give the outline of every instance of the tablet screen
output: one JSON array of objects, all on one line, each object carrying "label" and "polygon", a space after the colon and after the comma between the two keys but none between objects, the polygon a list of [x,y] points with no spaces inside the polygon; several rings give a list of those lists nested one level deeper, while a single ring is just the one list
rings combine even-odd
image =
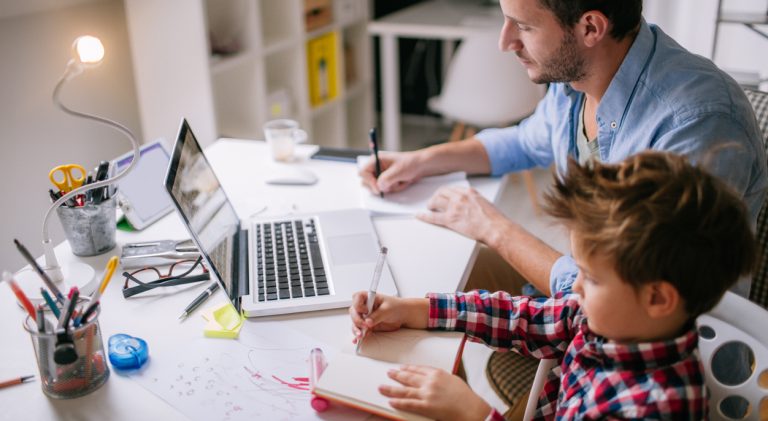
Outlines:
[{"label": "tablet screen", "polygon": [[[126,217],[134,228],[141,229],[153,222],[172,210],[172,204],[164,187],[164,179],[170,157],[160,141],[141,146],[140,159],[135,168],[124,178],[118,182],[118,193],[122,201],[129,205],[123,207]],[[131,152],[115,160],[116,169],[118,173],[130,164],[133,158],[133,153]]]}]

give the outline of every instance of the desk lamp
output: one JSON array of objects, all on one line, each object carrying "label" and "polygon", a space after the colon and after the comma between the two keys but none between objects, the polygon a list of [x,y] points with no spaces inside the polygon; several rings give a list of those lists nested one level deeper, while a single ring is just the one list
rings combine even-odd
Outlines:
[{"label": "desk lamp", "polygon": [[[93,115],[75,111],[62,104],[59,98],[60,91],[65,83],[88,69],[98,66],[104,57],[104,47],[98,38],[91,36],[80,36],[74,42],[72,48],[72,57],[68,62],[64,73],[54,89],[52,97],[54,103],[67,114],[105,124],[123,133],[131,142],[133,149],[133,158],[129,166],[118,174],[108,179],[81,186],[65,194],[53,203],[45,214],[42,226],[42,234],[45,259],[44,270],[55,283],[63,281],[63,274],[62,269],[57,260],[48,229],[48,223],[53,211],[71,198],[92,189],[97,189],[114,183],[128,174],[138,162],[140,155],[139,144],[132,132],[124,126],[114,121]],[[77,262],[69,265],[67,272],[71,279],[94,280],[94,271],[90,266]]]}]

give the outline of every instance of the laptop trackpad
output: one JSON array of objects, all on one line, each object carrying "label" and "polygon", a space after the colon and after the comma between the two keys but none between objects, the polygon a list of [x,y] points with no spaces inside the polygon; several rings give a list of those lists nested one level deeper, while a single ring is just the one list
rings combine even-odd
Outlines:
[{"label": "laptop trackpad", "polygon": [[369,234],[356,234],[354,235],[336,236],[327,238],[328,248],[330,252],[330,256],[334,265],[344,265],[364,263],[368,262],[375,261],[377,257],[376,250],[372,245],[376,244],[374,238]]}]

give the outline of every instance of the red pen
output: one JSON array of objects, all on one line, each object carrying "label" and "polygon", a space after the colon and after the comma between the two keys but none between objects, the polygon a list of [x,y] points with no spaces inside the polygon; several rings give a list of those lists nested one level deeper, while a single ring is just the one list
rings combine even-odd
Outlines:
[{"label": "red pen", "polygon": [[[322,350],[319,348],[315,348],[311,350],[310,357],[310,389],[313,391],[318,379],[323,372],[327,365]],[[322,412],[326,410],[330,407],[329,401],[323,398],[315,396],[313,392],[313,396],[311,400],[311,407],[318,412]]]},{"label": "red pen", "polygon": [[5,282],[7,282],[21,304],[25,309],[31,318],[36,321],[37,320],[35,308],[27,297],[17,284],[10,273],[6,271],[7,272],[3,272],[2,279]]}]

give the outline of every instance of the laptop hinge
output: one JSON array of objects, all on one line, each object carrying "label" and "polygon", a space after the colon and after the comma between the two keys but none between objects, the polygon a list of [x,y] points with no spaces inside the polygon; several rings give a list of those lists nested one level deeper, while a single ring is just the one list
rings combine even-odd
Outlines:
[{"label": "laptop hinge", "polygon": [[249,253],[248,230],[239,229],[235,237],[233,247],[233,284],[232,299],[238,312],[240,311],[240,304],[241,297],[249,294]]}]

